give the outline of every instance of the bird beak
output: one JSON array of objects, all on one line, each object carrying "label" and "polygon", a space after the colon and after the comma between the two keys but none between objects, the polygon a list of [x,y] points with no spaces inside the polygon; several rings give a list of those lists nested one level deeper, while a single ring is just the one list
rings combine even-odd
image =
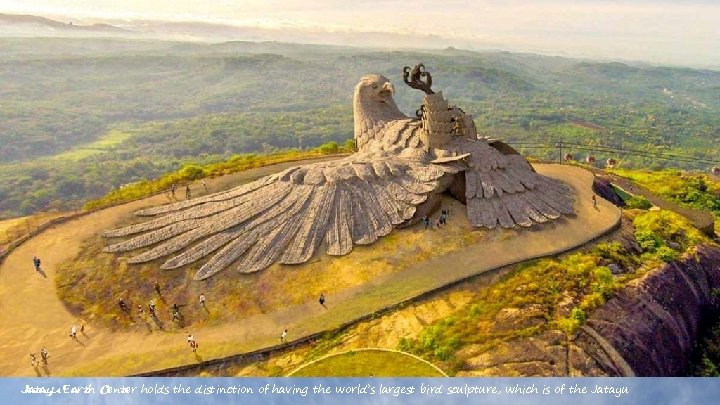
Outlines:
[{"label": "bird beak", "polygon": [[384,91],[388,91],[392,94],[394,94],[394,87],[392,84],[392,83],[387,82],[383,85],[382,90]]}]

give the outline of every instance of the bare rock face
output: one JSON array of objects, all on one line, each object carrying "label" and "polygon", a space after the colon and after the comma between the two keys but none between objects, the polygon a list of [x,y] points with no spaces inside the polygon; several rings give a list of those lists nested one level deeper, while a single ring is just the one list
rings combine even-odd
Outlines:
[{"label": "bare rock face", "polygon": [[593,184],[593,191],[604,199],[609,201],[615,205],[619,207],[625,206],[625,202],[620,197],[611,186],[610,180],[600,177],[596,177]]},{"label": "bare rock face", "polygon": [[473,376],[559,376],[565,374],[566,364],[566,357],[565,334],[557,330],[547,330],[536,336],[524,338],[502,343],[491,352],[478,346],[467,346],[459,356],[466,358],[464,366],[465,370],[458,372],[456,376],[462,377]]},{"label": "bare rock face", "polygon": [[[481,345],[471,345],[462,349],[458,356],[464,359],[463,367],[458,376],[681,376],[687,374],[689,360],[703,318],[711,311],[720,310],[720,303],[712,299],[712,290],[720,287],[720,247],[700,246],[695,255],[652,271],[637,282],[625,288],[592,314],[573,339],[560,330],[546,330],[537,335],[509,340],[490,350]],[[518,316],[521,311],[532,311],[532,307],[524,309],[507,309],[500,312],[493,327],[493,333],[539,326],[543,323],[540,317]]]},{"label": "bare rock face", "polygon": [[581,375],[595,375],[601,372],[613,376],[686,376],[689,360],[701,321],[708,312],[720,310],[720,304],[712,298],[712,290],[720,287],[720,247],[701,246],[697,250],[696,255],[679,262],[671,263],[651,272],[635,285],[627,287],[610,300],[600,309],[596,310],[581,329],[573,343],[577,346],[577,350],[571,350],[570,363]]}]

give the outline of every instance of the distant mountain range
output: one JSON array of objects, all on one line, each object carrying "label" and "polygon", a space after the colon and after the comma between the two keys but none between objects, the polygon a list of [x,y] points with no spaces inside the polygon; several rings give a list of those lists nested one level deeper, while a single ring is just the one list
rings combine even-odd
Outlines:
[{"label": "distant mountain range", "polygon": [[435,35],[416,35],[386,32],[348,31],[327,31],[319,29],[253,27],[203,22],[184,22],[141,20],[113,20],[109,22],[86,24],[71,21],[63,22],[48,18],[31,15],[0,14],[0,37],[102,37],[216,42],[236,40],[249,41],[273,41],[346,46],[356,45],[387,48],[389,43],[394,48],[444,48],[448,46],[468,47],[472,44]]},{"label": "distant mountain range", "polygon": [[132,32],[110,24],[100,23],[85,25],[77,25],[71,22],[65,23],[39,16],[27,15],[0,14],[0,36],[74,36],[100,34],[112,34],[117,35],[132,34]]}]

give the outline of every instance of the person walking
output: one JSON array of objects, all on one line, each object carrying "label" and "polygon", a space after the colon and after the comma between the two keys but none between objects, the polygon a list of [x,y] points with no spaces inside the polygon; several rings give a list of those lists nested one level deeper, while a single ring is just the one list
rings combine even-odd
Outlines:
[{"label": "person walking", "polygon": [[597,208],[597,201],[596,196],[594,193],[592,196],[592,202],[593,208]]},{"label": "person walking", "polygon": [[197,352],[196,351],[198,347],[197,343],[194,338],[191,334],[188,334],[187,340],[189,345],[193,352]]},{"label": "person walking", "polygon": [[172,183],[170,189],[171,193],[173,197],[175,196],[176,186],[176,184],[174,183]]},{"label": "person walking", "polygon": [[36,368],[37,363],[35,354],[34,353],[30,353],[31,365],[31,367]]},{"label": "person walking", "polygon": [[205,309],[205,305],[206,299],[204,293],[201,293],[199,297],[200,308]]},{"label": "person walking", "polygon": [[177,304],[174,304],[172,310],[172,316],[173,316],[172,320],[175,321],[180,321],[180,309]]},{"label": "person walking", "polygon": [[161,289],[160,285],[156,280],[154,283],[154,289],[158,296],[161,296]]},{"label": "person walking", "polygon": [[38,257],[33,257],[33,259],[34,267],[36,271],[40,271],[41,261]]},{"label": "person walking", "polygon": [[186,199],[191,199],[191,191],[189,185],[190,184],[186,185]]},{"label": "person walking", "polygon": [[206,192],[208,192],[208,189],[205,178],[201,179],[202,186],[203,186]]},{"label": "person walking", "polygon": [[40,353],[41,354],[42,362],[44,365],[48,365],[49,354],[46,348],[47,347],[42,347]]},{"label": "person walking", "polygon": [[124,301],[125,300],[121,298],[118,303],[121,310],[128,313],[130,312],[130,309]]},{"label": "person walking", "polygon": [[80,320],[80,332],[84,334],[86,323],[84,320]]},{"label": "person walking", "polygon": [[141,319],[143,318],[143,311],[144,313],[143,306],[140,304],[139,303],[137,310],[138,308],[138,318]]},{"label": "person walking", "polygon": [[281,335],[280,339],[281,343],[285,343],[288,331],[289,330],[285,329],[284,330]]},{"label": "person walking", "polygon": [[156,317],[156,307],[153,299],[151,299],[148,305],[149,309],[149,312],[152,317]]},{"label": "person walking", "polygon": [[77,329],[76,325],[72,325],[70,333],[70,337],[73,339],[77,340]]},{"label": "person walking", "polygon": [[326,301],[325,297],[323,293],[321,293],[319,298],[319,302],[321,306],[325,307],[325,303]]}]

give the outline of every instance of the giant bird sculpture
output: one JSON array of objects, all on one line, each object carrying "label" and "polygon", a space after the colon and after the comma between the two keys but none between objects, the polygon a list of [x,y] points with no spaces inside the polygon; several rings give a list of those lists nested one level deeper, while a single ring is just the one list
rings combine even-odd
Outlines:
[{"label": "giant bird sculpture", "polygon": [[536,173],[527,161],[505,144],[478,138],[472,118],[455,107],[450,107],[441,94],[431,91],[432,78],[421,64],[404,70],[404,83],[426,92],[422,108],[412,118],[404,115],[393,100],[394,86],[382,75],[366,75],[356,85],[353,98],[354,136],[358,151],[352,155],[335,160],[294,167],[233,189],[194,199],[141,210],[136,214],[154,219],[106,232],[102,235],[109,238],[129,237],[104,249],[108,252],[123,252],[147,248],[129,259],[129,263],[143,263],[166,257],[161,269],[173,269],[207,259],[196,273],[195,280],[205,279],[231,266],[243,273],[258,272],[276,262],[294,264],[306,262],[322,246],[329,255],[346,255],[357,245],[371,244],[394,229],[417,220],[437,209],[440,193],[448,190],[467,206],[468,219],[473,226],[492,228],[497,227],[529,226],[573,213],[573,202],[566,185]]}]

